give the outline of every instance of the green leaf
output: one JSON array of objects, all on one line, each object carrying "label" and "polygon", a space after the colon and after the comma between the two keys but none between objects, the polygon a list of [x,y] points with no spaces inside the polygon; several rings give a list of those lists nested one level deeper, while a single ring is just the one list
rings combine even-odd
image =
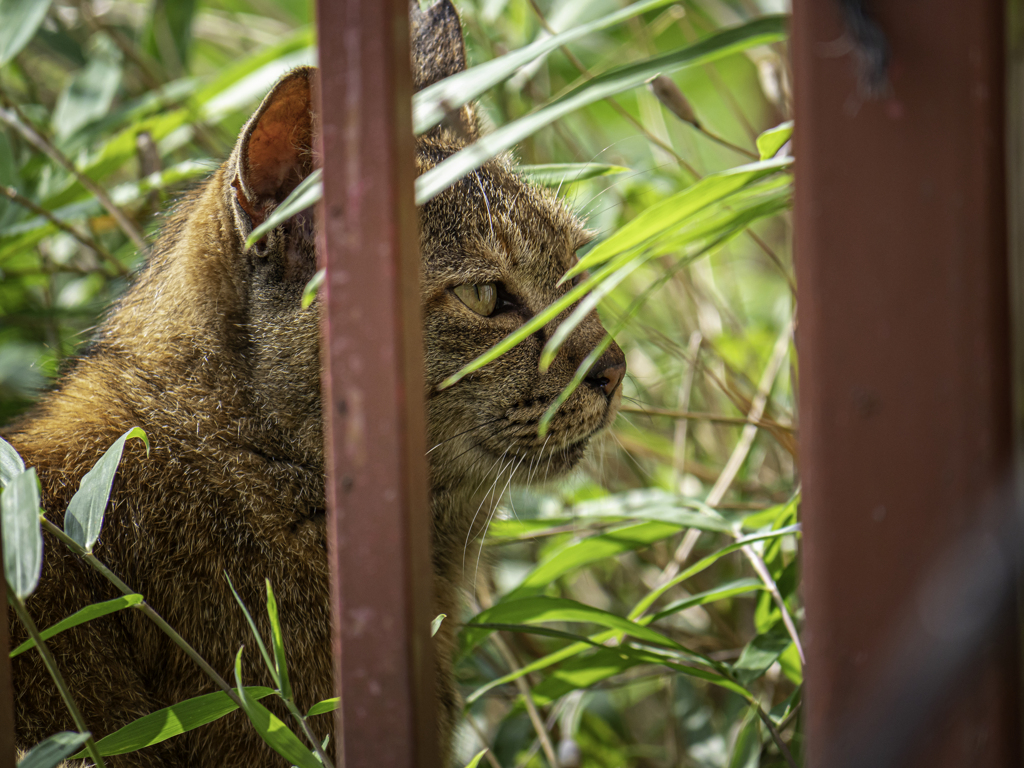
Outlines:
[{"label": "green leaf", "polygon": [[730,544],[703,558],[684,570],[671,580],[652,590],[634,606],[629,615],[629,619],[634,619],[643,614],[662,595],[676,585],[703,571],[722,557],[738,550],[747,545],[752,543],[798,532],[800,528],[799,524],[773,531],[754,535],[742,538]]},{"label": "green leaf", "polygon": [[326,274],[326,269],[321,267],[314,275],[305,286],[301,301],[301,305],[303,309],[308,308],[314,301],[319,290],[325,282]]},{"label": "green leaf", "polygon": [[780,41],[786,37],[786,16],[767,16],[717,33],[695,43],[656,57],[614,69],[593,78],[530,114],[501,127],[443,161],[416,179],[416,203],[420,206],[495,156],[560,118],[594,102],[642,85],[655,75],[673,72],[686,67],[707,63],[752,47]]},{"label": "green leaf", "polygon": [[91,734],[65,731],[52,735],[32,748],[18,763],[18,768],[54,768],[84,744]]},{"label": "green leaf", "polygon": [[554,50],[582,36],[614,26],[640,14],[669,5],[673,0],[649,0],[635,3],[625,8],[585,24],[580,24],[553,36],[545,36],[526,46],[449,77],[416,93],[413,100],[413,119],[415,134],[421,134],[441,122],[449,111],[457,109],[509,77],[523,66],[541,60]]},{"label": "green leaf", "polygon": [[292,696],[292,691],[289,679],[284,645],[283,634],[279,618],[277,602],[273,592],[270,580],[266,578],[267,604],[267,611],[271,625],[274,654],[277,675],[280,682],[280,689],[283,697],[290,700]]},{"label": "green leaf", "polygon": [[6,579],[17,598],[24,599],[31,595],[38,583],[42,565],[43,542],[39,518],[40,506],[39,483],[35,468],[30,468],[12,478],[0,496],[0,523],[2,527],[4,570]]},{"label": "green leaf", "polygon": [[255,228],[246,240],[246,248],[250,247],[260,240],[266,234],[295,215],[316,204],[323,196],[322,168],[317,168],[312,171],[274,210],[265,221]]},{"label": "green leaf", "polygon": [[479,752],[466,764],[465,768],[477,768],[481,760],[488,751],[487,747]]},{"label": "green leaf", "polygon": [[4,439],[0,438],[0,489],[6,487],[15,476],[25,471],[25,466],[23,461],[13,446]]},{"label": "green leaf", "polygon": [[774,157],[786,142],[790,140],[793,132],[794,122],[791,120],[782,123],[764,132],[757,137],[756,142],[757,147],[761,159],[764,160]]},{"label": "green leaf", "polygon": [[764,674],[792,642],[784,627],[780,625],[767,633],[758,635],[752,639],[744,649],[739,659],[734,663],[733,668],[734,675],[743,685],[748,685]]},{"label": "green leaf", "polygon": [[292,765],[301,768],[322,768],[320,762],[313,754],[283,722],[254,699],[250,699],[245,695],[241,678],[241,662],[244,646],[237,653],[235,663],[235,679],[242,707],[256,731],[265,742]]},{"label": "green leaf", "polygon": [[340,705],[340,697],[329,698],[313,705],[307,713],[307,717],[328,713],[337,710]]},{"label": "green leaf", "polygon": [[237,603],[241,609],[255,639],[259,650],[264,660],[265,664],[273,679],[276,686],[280,689],[282,685],[277,673],[277,669],[269,654],[262,638],[250,613],[234,587],[231,578],[225,570],[224,576]]},{"label": "green leaf", "polygon": [[106,34],[100,33],[94,36],[94,45],[88,64],[72,78],[58,98],[52,114],[51,123],[57,138],[64,140],[82,127],[108,114],[121,80],[121,52]]},{"label": "green leaf", "polygon": [[620,527],[607,532],[570,543],[554,553],[527,575],[520,585],[506,596],[504,600],[516,600],[542,591],[557,578],[582,567],[615,555],[649,546],[653,543],[675,535],[683,529],[681,525],[657,522],[647,522]]},{"label": "green leaf", "polygon": [[641,664],[653,664],[665,666],[677,672],[718,685],[738,694],[749,701],[751,697],[749,692],[720,673],[680,664],[666,656],[626,645],[611,648],[600,648],[593,652],[569,660],[547,676],[542,683],[531,690],[531,695],[536,705],[546,706],[573,690],[584,689]]},{"label": "green leaf", "polygon": [[83,477],[79,489],[72,498],[67,508],[64,524],[65,531],[71,538],[90,553],[99,535],[115,475],[118,468],[126,441],[131,438],[142,439],[149,453],[149,442],[145,432],[140,427],[133,427],[120,437],[104,454],[89,472]]},{"label": "green leaf", "polygon": [[655,645],[670,647],[674,650],[700,658],[682,646],[656,631],[617,615],[569,599],[541,596],[511,600],[507,599],[482,612],[466,625],[460,633],[464,648],[472,648],[494,631],[478,625],[491,623],[508,624],[534,624],[552,621],[591,623],[610,628]]},{"label": "green leaf", "polygon": [[[108,601],[89,605],[41,632],[41,636],[44,641],[66,630],[92,620],[140,603],[144,600],[143,596],[138,594],[124,595]],[[11,651],[9,655],[12,658],[36,646],[35,641],[30,638]]]},{"label": "green leaf", "polygon": [[647,208],[632,220],[590,251],[562,278],[563,283],[582,272],[609,261],[612,257],[648,243],[656,237],[679,226],[696,213],[740,190],[761,178],[776,173],[792,164],[791,157],[751,163],[708,175],[682,191],[670,196]]},{"label": "green leaf", "polygon": [[799,650],[793,642],[780,655],[778,660],[781,668],[786,677],[799,686],[803,681],[802,665],[799,654]]},{"label": "green leaf", "polygon": [[533,182],[542,186],[557,187],[598,177],[613,175],[632,171],[631,169],[623,166],[595,163],[553,163],[551,164],[522,165],[517,168],[518,172]]},{"label": "green leaf", "polygon": [[735,580],[670,604],[652,616],[651,621],[653,622],[691,607],[702,605],[753,591],[760,591],[766,589],[760,580],[752,578]]},{"label": "green leaf", "polygon": [[432,620],[431,625],[431,636],[434,637],[440,628],[443,621],[447,615],[442,613],[438,615]]},{"label": "green leaf", "polygon": [[51,4],[52,0],[0,0],[0,66],[7,64],[28,44],[45,18]]},{"label": "green leaf", "polygon": [[728,768],[759,768],[762,745],[760,735],[760,721],[756,708],[758,704],[754,702],[748,710],[736,737],[729,759]]},{"label": "green leaf", "polygon": [[[126,754],[161,742],[214,721],[238,709],[238,705],[233,702],[225,692],[219,691],[192,698],[148,714],[128,724],[96,742],[102,756]],[[271,688],[254,686],[245,689],[247,697],[254,700],[263,698],[274,693]],[[75,759],[87,757],[86,751],[75,754]]]}]

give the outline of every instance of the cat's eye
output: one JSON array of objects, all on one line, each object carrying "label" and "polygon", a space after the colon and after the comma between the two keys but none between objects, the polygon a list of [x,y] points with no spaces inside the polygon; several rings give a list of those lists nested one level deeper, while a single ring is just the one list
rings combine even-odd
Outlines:
[{"label": "cat's eye", "polygon": [[495,283],[485,283],[481,284],[465,284],[456,286],[453,290],[457,297],[470,309],[483,316],[489,316],[494,312],[498,298],[497,287]]}]

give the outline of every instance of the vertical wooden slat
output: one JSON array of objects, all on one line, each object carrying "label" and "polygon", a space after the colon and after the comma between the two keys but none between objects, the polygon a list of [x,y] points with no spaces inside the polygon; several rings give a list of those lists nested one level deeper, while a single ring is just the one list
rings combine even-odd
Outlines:
[{"label": "vertical wooden slat", "polygon": [[319,0],[320,111],[324,176],[321,245],[326,256],[324,409],[327,416],[329,539],[335,626],[335,676],[341,699],[338,723],[345,768],[436,766],[437,748],[433,709],[433,664],[429,633],[432,603],[422,367],[417,221],[413,195],[414,172],[407,0]]},{"label": "vertical wooden slat", "polygon": [[[879,672],[890,662],[898,628],[919,624],[921,590],[947,554],[978,534],[989,502],[1010,485],[1012,457],[1004,135],[1004,2],[998,0],[868,3],[890,41],[892,94],[875,102],[858,94],[853,59],[839,22],[838,2],[795,0],[793,29],[796,111],[796,258],[799,292],[800,432],[805,524],[803,588],[806,602],[808,767],[837,766],[837,737],[853,710],[869,711]],[[970,675],[942,696],[947,710],[912,747],[917,757],[900,765],[1008,767],[1021,765],[1017,626],[1009,615],[975,649]]]}]

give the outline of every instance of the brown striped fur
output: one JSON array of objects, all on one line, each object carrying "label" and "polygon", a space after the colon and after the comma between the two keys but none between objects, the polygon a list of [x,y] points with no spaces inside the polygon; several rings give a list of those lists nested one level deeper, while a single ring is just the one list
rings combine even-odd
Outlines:
[{"label": "brown striped fur", "polygon": [[[268,676],[222,573],[227,570],[266,636],[264,578],[274,585],[283,621],[293,683],[300,709],[332,695],[320,397],[319,302],[303,311],[301,291],[315,269],[312,216],[300,214],[247,251],[243,239],[312,167],[312,69],[298,69],[281,80],[247,124],[229,161],[171,211],[147,265],[103,325],[93,345],[30,414],[4,433],[40,475],[47,514],[58,525],[81,478],[114,440],[134,425],[146,429],[153,448],[148,458],[138,440],[127,445],[96,554],[157,610],[228,680],[237,648],[245,644],[244,681],[269,686]],[[466,543],[480,533],[511,473],[549,475],[566,472],[580,459],[591,436],[610,422],[618,401],[592,386],[577,390],[555,418],[549,438],[538,438],[536,421],[605,333],[595,314],[585,319],[546,374],[538,373],[538,357],[551,326],[455,387],[438,393],[435,386],[567,290],[555,285],[589,235],[552,195],[521,181],[509,159],[499,157],[428,203],[421,210],[422,286],[433,520],[436,611],[456,618],[465,557],[471,575],[476,553]],[[143,614],[128,609],[56,636],[49,644],[93,732],[98,738],[153,710],[215,688]],[[141,752],[107,759],[110,766],[278,766],[286,764],[266,747],[238,712]],[[49,626],[84,605],[117,596],[114,589],[58,542],[46,537],[43,580],[27,605],[39,626]],[[418,89],[465,67],[459,19],[447,0],[425,12],[411,2],[415,83]],[[72,724],[36,653],[25,653],[14,660],[18,743],[24,748]],[[421,173],[464,146],[479,131],[473,109],[466,107],[457,124],[439,127],[417,140],[418,168]],[[449,618],[439,634],[441,739],[446,753],[459,708],[450,670],[457,622]],[[451,291],[456,285],[494,281],[504,284],[509,308],[488,318],[472,312]],[[321,737],[331,731],[331,716],[320,716],[312,725]],[[613,344],[600,366],[621,364],[623,354]],[[13,643],[24,640],[24,630],[12,620]]]}]

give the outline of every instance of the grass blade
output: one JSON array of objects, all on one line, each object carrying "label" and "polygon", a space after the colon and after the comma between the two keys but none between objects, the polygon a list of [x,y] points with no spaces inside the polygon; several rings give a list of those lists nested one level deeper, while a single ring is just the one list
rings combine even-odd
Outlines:
[{"label": "grass blade", "polygon": [[31,468],[13,477],[0,496],[0,523],[2,527],[4,570],[5,577],[13,593],[22,600],[32,594],[38,583],[42,565],[43,542],[39,519],[40,502],[39,483],[35,468]]},{"label": "grass blade", "polygon": [[79,489],[69,502],[65,516],[64,529],[67,534],[88,552],[91,552],[100,532],[105,511],[111,491],[114,478],[122,457],[124,446],[128,439],[139,438],[145,443],[148,455],[150,446],[145,432],[140,427],[134,427],[121,436],[104,454],[94,466],[82,479]]},{"label": "grass blade", "polygon": [[[137,594],[123,596],[107,601],[90,605],[76,612],[54,625],[40,632],[40,636],[44,641],[71,628],[92,620],[143,602],[144,596]],[[9,655],[12,658],[36,646],[35,641],[30,638],[11,651]]]}]

